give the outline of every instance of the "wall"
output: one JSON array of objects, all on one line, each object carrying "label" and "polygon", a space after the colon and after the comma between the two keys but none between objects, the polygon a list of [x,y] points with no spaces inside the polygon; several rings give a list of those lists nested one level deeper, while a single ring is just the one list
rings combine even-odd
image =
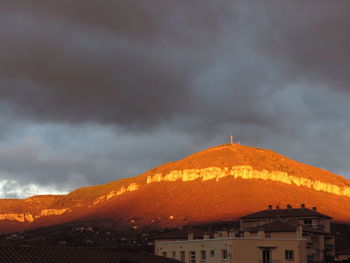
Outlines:
[{"label": "wall", "polygon": [[[296,240],[274,239],[238,238],[240,239],[233,239],[232,250],[232,262],[239,263],[262,263],[262,248],[258,247],[275,247],[272,250],[272,263],[282,263],[286,262],[301,263],[307,263],[306,248],[306,240],[294,239]],[[294,250],[294,261],[285,261],[285,250]]]},{"label": "wall", "polygon": [[[220,239],[201,239],[191,240],[177,241],[163,242],[155,241],[155,254],[161,256],[163,255],[163,252],[167,252],[167,257],[172,258],[173,251],[177,252],[176,253],[176,258],[174,259],[180,260],[180,251],[185,251],[185,255],[186,263],[190,262],[189,259],[189,251],[196,251],[196,263],[213,263],[224,262],[231,263],[230,257],[232,248],[232,238],[222,238]],[[204,249],[207,253],[207,258],[205,262],[200,259],[200,251]],[[223,260],[221,250],[226,248],[228,251],[228,260]],[[215,250],[215,255],[213,256],[210,255],[210,250]]]}]

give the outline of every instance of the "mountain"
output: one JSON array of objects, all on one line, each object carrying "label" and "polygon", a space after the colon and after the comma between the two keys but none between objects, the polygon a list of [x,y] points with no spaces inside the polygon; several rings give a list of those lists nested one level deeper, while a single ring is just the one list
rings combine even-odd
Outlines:
[{"label": "mountain", "polygon": [[308,207],[317,207],[319,212],[332,216],[337,221],[350,222],[350,181],[336,174],[295,161],[269,150],[259,149],[236,144],[219,145],[197,153],[178,161],[164,164],[133,178],[126,178],[102,185],[80,188],[66,195],[56,196],[36,196],[20,200],[12,200],[6,199],[0,200],[0,233],[19,231],[52,225],[57,225],[73,221],[109,224],[117,228],[138,228],[147,226],[151,228],[166,227],[203,223],[237,218],[245,214],[264,209],[269,205],[277,205],[284,208],[287,204],[299,207],[303,202]]}]

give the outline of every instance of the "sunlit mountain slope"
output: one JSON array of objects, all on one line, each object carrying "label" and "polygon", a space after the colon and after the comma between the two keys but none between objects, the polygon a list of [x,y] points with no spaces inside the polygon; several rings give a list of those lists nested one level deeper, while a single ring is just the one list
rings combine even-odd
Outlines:
[{"label": "sunlit mountain slope", "polygon": [[323,213],[331,216],[340,221],[350,221],[350,181],[336,174],[295,161],[269,150],[260,149],[234,144],[213,147],[178,161],[164,164],[136,177],[119,180],[103,185],[81,188],[66,195],[60,196],[41,196],[29,198],[22,200],[0,200],[0,232],[20,231],[25,229],[68,222],[74,220],[100,222],[108,221],[119,227],[131,227],[138,228],[144,226],[157,227],[174,226],[236,218],[245,214],[266,208],[270,204],[283,207],[289,204],[297,206],[304,202],[308,207],[315,206]]}]

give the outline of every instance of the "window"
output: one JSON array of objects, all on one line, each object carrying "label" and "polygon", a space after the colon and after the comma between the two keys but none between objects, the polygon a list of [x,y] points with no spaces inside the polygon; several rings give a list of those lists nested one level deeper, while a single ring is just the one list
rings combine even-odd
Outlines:
[{"label": "window", "polygon": [[228,257],[227,249],[222,249],[222,259],[226,260]]},{"label": "window", "polygon": [[172,258],[175,259],[176,259],[176,252],[174,250],[172,253]]},{"label": "window", "polygon": [[206,251],[205,250],[201,250],[201,260],[204,261],[206,260]]},{"label": "window", "polygon": [[189,254],[190,262],[191,263],[196,263],[196,252],[194,251],[190,251],[190,256]]},{"label": "window", "polygon": [[210,256],[213,257],[215,256],[215,250],[210,250]]},{"label": "window", "polygon": [[270,263],[272,262],[271,257],[272,259],[271,254],[271,250],[269,249],[264,249],[262,252],[263,259],[263,263]]},{"label": "window", "polygon": [[167,252],[163,252],[162,255],[163,257],[167,257]]},{"label": "window", "polygon": [[294,251],[292,250],[285,250],[285,259],[288,260],[294,260]]},{"label": "window", "polygon": [[180,254],[180,260],[181,262],[185,262],[185,251],[181,251]]},{"label": "window", "polygon": [[314,256],[312,255],[308,255],[307,258],[307,262],[309,263],[309,262],[313,263],[314,261],[313,260]]},{"label": "window", "polygon": [[312,225],[312,219],[304,219],[304,225]]}]

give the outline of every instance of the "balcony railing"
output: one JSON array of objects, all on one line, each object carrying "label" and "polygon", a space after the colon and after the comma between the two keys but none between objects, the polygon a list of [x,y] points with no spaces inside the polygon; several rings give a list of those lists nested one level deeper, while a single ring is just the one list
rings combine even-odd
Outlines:
[{"label": "balcony railing", "polygon": [[334,249],[334,245],[332,244],[326,244],[325,246],[325,250],[333,250]]},{"label": "balcony railing", "polygon": [[324,230],[325,229],[325,225],[317,224],[305,224],[305,226],[317,229]]},{"label": "balcony railing", "polygon": [[260,263],[281,263],[284,261],[280,260],[274,260],[274,259],[269,261],[265,261],[261,259],[257,262]]},{"label": "balcony railing", "polygon": [[313,247],[315,243],[313,242],[307,242],[307,248]]}]

